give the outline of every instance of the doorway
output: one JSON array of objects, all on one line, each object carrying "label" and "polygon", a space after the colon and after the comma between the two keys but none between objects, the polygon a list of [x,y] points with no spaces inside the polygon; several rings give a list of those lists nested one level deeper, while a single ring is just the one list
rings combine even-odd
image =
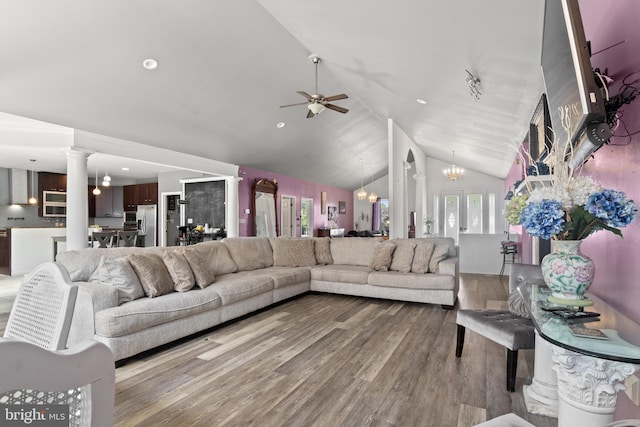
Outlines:
[{"label": "doorway", "polygon": [[300,222],[301,230],[301,237],[313,237],[314,222],[313,215],[313,198],[301,198],[301,218]]},{"label": "doorway", "polygon": [[282,195],[281,198],[281,229],[280,227],[281,236],[288,237],[296,237],[295,220],[295,215],[296,197],[292,196]]},{"label": "doorway", "polygon": [[180,205],[179,201],[181,197],[182,192],[161,192],[160,220],[159,223],[161,228],[159,233],[160,239],[160,246],[175,246],[178,233],[177,225],[178,227],[180,224]]}]

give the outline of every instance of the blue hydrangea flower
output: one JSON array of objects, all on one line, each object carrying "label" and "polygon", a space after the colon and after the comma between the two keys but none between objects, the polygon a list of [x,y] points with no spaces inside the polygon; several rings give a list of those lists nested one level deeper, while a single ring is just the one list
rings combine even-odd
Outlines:
[{"label": "blue hydrangea flower", "polygon": [[564,219],[564,213],[560,201],[544,199],[541,201],[527,204],[521,213],[521,224],[525,227],[525,231],[530,235],[545,239],[549,239],[553,235],[557,234],[563,231]]},{"label": "blue hydrangea flower", "polygon": [[624,192],[607,189],[600,192],[591,194],[585,208],[587,211],[596,217],[602,219],[608,226],[615,227],[625,227],[635,219],[637,208],[633,200],[628,200]]}]

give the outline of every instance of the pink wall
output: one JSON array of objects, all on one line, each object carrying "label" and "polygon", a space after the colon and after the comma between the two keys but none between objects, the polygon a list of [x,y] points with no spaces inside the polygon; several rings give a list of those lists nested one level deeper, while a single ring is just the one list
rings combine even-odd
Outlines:
[{"label": "pink wall", "polygon": [[[253,218],[251,214],[245,214],[245,209],[252,209],[251,195],[252,191],[252,186],[256,180],[261,178],[276,179],[278,184],[278,196],[285,195],[296,197],[297,236],[301,236],[299,223],[301,198],[312,198],[314,202],[314,235],[318,234],[315,229],[327,225],[327,213],[321,214],[320,195],[323,190],[327,193],[327,206],[338,206],[338,201],[344,201],[346,205],[346,213],[338,215],[338,226],[345,229],[345,233],[353,228],[353,191],[314,183],[287,176],[241,166],[239,170],[239,176],[243,179],[239,184],[239,204],[240,220],[246,223],[239,223],[239,236],[253,236]],[[277,202],[277,220],[280,225],[280,196]]]},{"label": "pink wall", "polygon": [[[609,75],[616,81],[611,87],[615,95],[618,91],[621,80],[630,73],[635,72],[631,79],[640,79],[640,27],[637,22],[640,17],[640,2],[633,0],[620,0],[603,2],[599,0],[580,0],[580,6],[586,35],[592,46],[592,67],[608,68]],[[582,246],[583,252],[595,260],[596,276],[591,291],[606,300],[635,321],[640,323],[640,282],[640,217],[632,224],[622,230],[623,239],[607,232],[598,232],[587,238]],[[626,192],[629,198],[640,203],[640,133],[632,136],[613,138],[608,145],[601,148],[585,166],[584,173],[594,177],[604,186]],[[630,133],[640,131],[640,96],[634,102],[621,108],[626,128]],[[623,135],[628,132],[623,127],[617,127],[613,135]],[[596,53],[624,40],[627,41],[600,53]]]}]

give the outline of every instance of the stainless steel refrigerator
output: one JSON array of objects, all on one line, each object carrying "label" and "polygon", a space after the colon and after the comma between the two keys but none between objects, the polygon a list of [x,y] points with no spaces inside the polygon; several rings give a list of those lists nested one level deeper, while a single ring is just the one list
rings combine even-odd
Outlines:
[{"label": "stainless steel refrigerator", "polygon": [[157,205],[140,205],[137,207],[136,218],[138,227],[139,235],[144,237],[145,247],[156,246],[157,214]]}]

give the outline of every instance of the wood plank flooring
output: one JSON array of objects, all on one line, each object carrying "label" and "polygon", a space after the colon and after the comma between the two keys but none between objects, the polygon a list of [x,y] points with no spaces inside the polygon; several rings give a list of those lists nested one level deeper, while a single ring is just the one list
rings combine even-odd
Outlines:
[{"label": "wood plank flooring", "polygon": [[[557,420],[526,413],[521,385],[530,383],[533,367],[533,351],[520,351],[516,392],[510,393],[505,390],[506,353],[504,348],[468,331],[462,358],[455,358],[456,310],[447,311],[436,305],[409,303],[326,294],[308,294],[191,338],[133,358],[116,370],[116,394],[115,425],[122,426],[470,426],[505,413],[514,412],[540,427],[557,426]],[[506,277],[501,283],[496,276],[462,274],[459,308],[500,308],[506,305]]]}]

